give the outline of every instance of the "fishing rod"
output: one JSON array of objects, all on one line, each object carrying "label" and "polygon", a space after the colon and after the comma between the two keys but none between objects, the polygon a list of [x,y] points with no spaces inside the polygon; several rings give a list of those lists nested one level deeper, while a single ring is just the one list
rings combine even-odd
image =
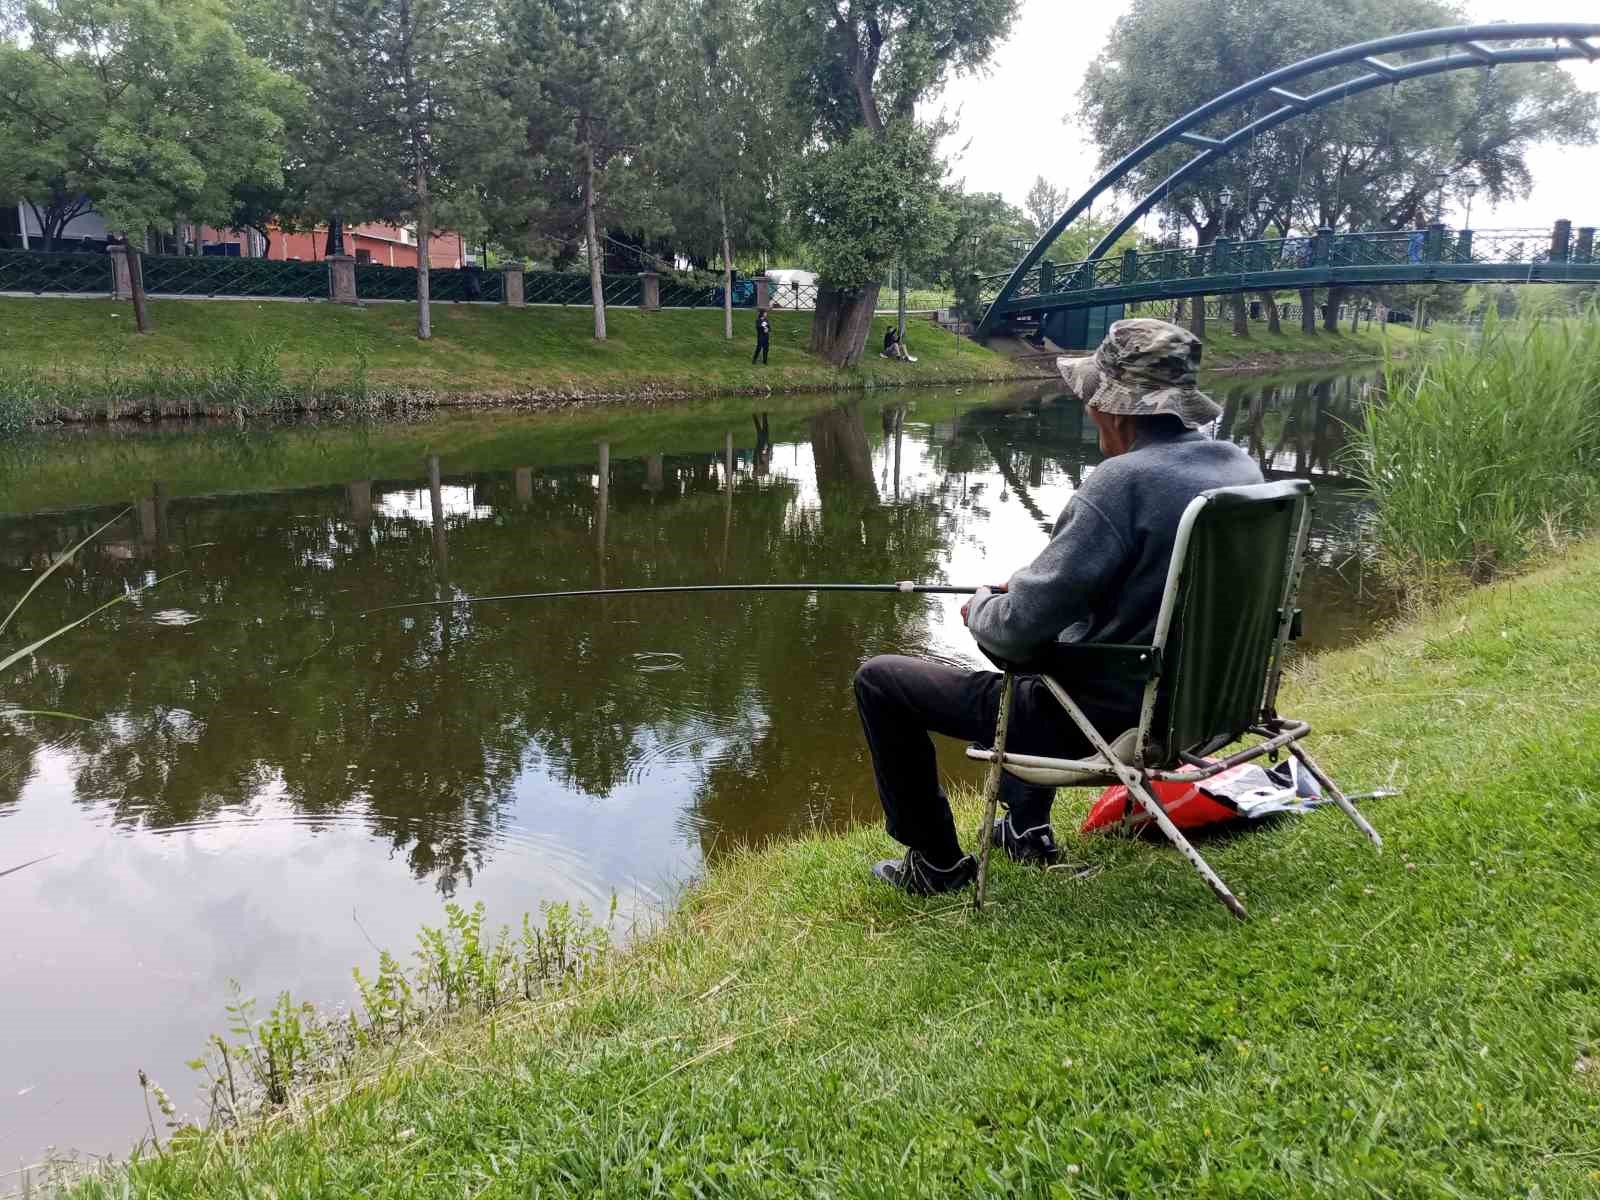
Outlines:
[{"label": "fishing rod", "polygon": [[972,595],[979,589],[974,586],[931,585],[904,580],[890,583],[785,583],[763,584],[710,584],[589,589],[469,597],[388,605],[364,611],[362,615],[415,608],[513,601],[604,596],[728,592],[740,593],[765,592],[861,592],[919,594]]}]

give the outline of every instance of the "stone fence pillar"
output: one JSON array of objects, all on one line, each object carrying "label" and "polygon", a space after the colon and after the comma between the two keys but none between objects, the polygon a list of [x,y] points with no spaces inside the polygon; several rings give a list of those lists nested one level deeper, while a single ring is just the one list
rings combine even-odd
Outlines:
[{"label": "stone fence pillar", "polygon": [[112,282],[111,299],[116,300],[132,300],[132,285],[129,259],[130,249],[125,243],[108,246],[112,264]]},{"label": "stone fence pillar", "polygon": [[1552,236],[1550,259],[1554,262],[1565,262],[1570,258],[1572,239],[1572,221],[1564,219],[1556,221]]},{"label": "stone fence pillar", "polygon": [[771,308],[771,283],[765,274],[755,276],[756,292],[756,306],[758,310],[766,310]]},{"label": "stone fence pillar", "polygon": [[522,263],[513,263],[502,266],[502,303],[508,306],[520,307],[525,305],[524,278]]},{"label": "stone fence pillar", "polygon": [[1578,238],[1575,251],[1575,261],[1583,263],[1590,263],[1594,261],[1594,255],[1596,232],[1595,227],[1583,227],[1578,230]]},{"label": "stone fence pillar", "polygon": [[660,307],[660,275],[650,270],[639,274],[641,286],[640,307],[641,311],[658,311]]},{"label": "stone fence pillar", "polygon": [[354,269],[355,261],[353,255],[328,255],[326,261],[328,270],[329,290],[329,298],[332,303],[354,305],[358,302]]}]

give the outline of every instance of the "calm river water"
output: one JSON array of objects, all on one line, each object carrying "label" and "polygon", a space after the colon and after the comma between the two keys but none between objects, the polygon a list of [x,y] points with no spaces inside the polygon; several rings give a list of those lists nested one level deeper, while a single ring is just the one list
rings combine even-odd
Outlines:
[{"label": "calm river water", "polygon": [[[194,1076],[182,1065],[225,1020],[228,981],[252,995],[348,1002],[351,966],[374,963],[377,945],[405,953],[447,899],[486,902],[491,924],[512,923],[545,900],[619,904],[623,919],[654,912],[722,846],[878,815],[849,685],[857,663],[883,650],[978,662],[958,617],[959,598],[836,595],[698,596],[462,606],[363,616],[376,605],[463,595],[582,587],[802,580],[983,582],[1003,578],[1044,544],[1046,528],[1098,457],[1080,406],[1052,388],[1023,388],[539,414],[453,414],[405,425],[70,431],[8,449],[0,467],[0,590],[7,608],[54,556],[126,508],[126,513],[30,599],[5,637],[14,648],[140,583],[172,577],[47,647],[3,682],[6,705],[91,717],[0,720],[0,1173],[55,1147],[121,1153],[144,1127],[140,1067],[193,1112]],[[1228,410],[1219,427],[1277,471],[1320,477],[1314,564],[1303,592],[1313,646],[1347,641],[1373,619],[1360,591],[1363,509],[1335,477],[1343,430],[1365,381],[1343,377],[1214,383]],[[951,745],[950,772],[972,774]],[[1063,817],[1088,801],[1064,794]]]}]

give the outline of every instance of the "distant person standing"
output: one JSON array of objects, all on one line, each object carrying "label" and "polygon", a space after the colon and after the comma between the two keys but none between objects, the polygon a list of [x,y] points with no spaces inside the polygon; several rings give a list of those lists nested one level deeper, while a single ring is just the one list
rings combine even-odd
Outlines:
[{"label": "distant person standing", "polygon": [[762,309],[758,311],[756,327],[757,342],[755,351],[752,357],[752,365],[759,360],[764,366],[768,361],[768,357],[771,325],[766,310]]}]

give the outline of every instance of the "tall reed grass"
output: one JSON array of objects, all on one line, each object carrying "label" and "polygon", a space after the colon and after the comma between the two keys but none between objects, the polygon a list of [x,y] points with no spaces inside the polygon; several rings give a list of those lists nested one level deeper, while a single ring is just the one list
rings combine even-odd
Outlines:
[{"label": "tall reed grass", "polygon": [[1407,594],[1427,594],[1463,577],[1480,582],[1521,564],[1543,546],[1553,546],[1591,529],[1600,513],[1600,310],[1592,309],[1582,318],[1518,323],[1487,322],[1480,342],[1448,346],[1430,357],[1386,363],[1386,388],[1366,409],[1352,436],[1349,469],[1362,481],[1375,505],[1377,546],[1385,573]]}]

